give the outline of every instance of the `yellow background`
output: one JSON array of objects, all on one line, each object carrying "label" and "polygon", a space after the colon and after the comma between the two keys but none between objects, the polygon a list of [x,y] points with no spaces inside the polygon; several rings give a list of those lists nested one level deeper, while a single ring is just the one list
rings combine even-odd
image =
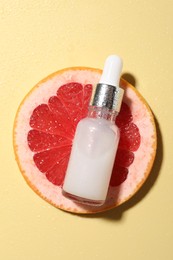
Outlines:
[{"label": "yellow background", "polygon": [[[100,0],[56,0],[0,0],[0,166],[0,259],[5,260],[73,259],[80,260],[123,260],[127,259],[144,260],[173,260],[173,161],[172,156],[173,142],[171,126],[173,126],[173,119],[172,115],[173,103],[173,1],[165,0],[124,0],[118,1],[110,0],[106,1]],[[118,208],[111,211],[93,216],[77,216],[58,210],[41,199],[28,187],[20,173],[14,158],[12,143],[12,130],[15,113],[20,102],[33,85],[49,74],[64,67],[75,66],[79,65],[102,68],[106,56],[115,52],[124,58],[124,77],[129,79],[137,88],[149,103],[157,119],[158,137],[158,150],[155,164],[150,177],[146,183],[136,196],[128,202]]]}]

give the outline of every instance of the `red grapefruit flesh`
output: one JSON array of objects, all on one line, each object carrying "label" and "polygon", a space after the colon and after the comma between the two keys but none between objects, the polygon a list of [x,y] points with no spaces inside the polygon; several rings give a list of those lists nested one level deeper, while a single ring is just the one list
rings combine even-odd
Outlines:
[{"label": "red grapefruit flesh", "polygon": [[124,89],[125,93],[121,110],[116,120],[117,125],[120,129],[121,136],[109,188],[107,199],[104,205],[100,207],[84,206],[73,202],[62,195],[62,186],[69,159],[73,138],[77,124],[81,119],[87,116],[88,106],[92,90],[92,86],[98,82],[101,74],[100,70],[88,68],[70,68],[53,74],[41,82],[29,93],[21,104],[17,113],[15,121],[14,134],[14,147],[17,161],[22,172],[26,180],[32,188],[35,191],[46,200],[57,207],[68,211],[82,213],[94,213],[107,210],[116,206],[122,203],[128,199],[136,192],[146,179],[151,169],[154,160],[156,148],[156,133],[154,121],[152,114],[147,104],[137,91],[127,82],[121,79],[121,85]]}]

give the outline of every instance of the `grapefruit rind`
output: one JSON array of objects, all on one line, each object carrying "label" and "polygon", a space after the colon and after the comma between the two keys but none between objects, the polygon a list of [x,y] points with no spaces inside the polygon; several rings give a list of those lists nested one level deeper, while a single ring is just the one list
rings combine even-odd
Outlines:
[{"label": "grapefruit rind", "polygon": [[129,199],[136,193],[146,180],[151,170],[154,160],[156,152],[156,128],[152,112],[144,99],[140,94],[133,86],[123,79],[121,79],[120,84],[125,91],[123,101],[129,105],[133,116],[133,122],[137,125],[140,130],[141,138],[141,143],[139,148],[135,153],[134,163],[130,165],[129,170],[128,177],[124,183],[117,187],[110,187],[107,198],[106,203],[100,207],[88,206],[84,206],[66,198],[62,194],[62,189],[48,181],[44,174],[39,171],[35,165],[33,158],[34,153],[29,149],[27,141],[27,135],[30,129],[29,120],[34,109],[36,107],[41,104],[47,103],[50,96],[56,95],[57,91],[60,86],[70,82],[78,82],[82,84],[97,84],[100,78],[102,70],[84,67],[76,67],[62,70],[52,74],[38,83],[27,95],[21,103],[17,112],[15,119],[13,137],[15,155],[17,163],[26,181],[33,190],[40,196],[51,204],[58,208],[75,213],[88,214],[100,212],[116,207]]}]

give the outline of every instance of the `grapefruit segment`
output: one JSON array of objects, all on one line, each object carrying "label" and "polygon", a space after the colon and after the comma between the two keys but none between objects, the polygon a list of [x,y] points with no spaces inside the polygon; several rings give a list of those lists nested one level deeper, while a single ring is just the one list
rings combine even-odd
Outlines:
[{"label": "grapefruit segment", "polygon": [[63,134],[63,130],[61,126],[57,120],[59,119],[52,113],[51,112],[47,104],[42,104],[35,108],[31,116],[30,121],[30,126],[34,129],[38,129],[36,130],[42,131],[46,133],[58,135]]},{"label": "grapefruit segment", "polygon": [[91,96],[92,86],[98,83],[101,74],[101,70],[89,68],[70,68],[54,73],[34,87],[21,104],[17,113],[14,128],[14,150],[18,164],[26,180],[32,188],[37,193],[46,200],[57,207],[68,211],[82,213],[94,213],[112,208],[122,203],[128,199],[139,189],[146,179],[149,174],[154,160],[156,149],[156,134],[154,120],[151,112],[145,101],[137,91],[125,80],[121,79],[121,85],[124,89],[125,93],[121,110],[116,120],[116,122],[120,129],[121,136],[113,171],[106,203],[102,207],[81,206],[66,198],[62,194],[62,187],[71,149],[74,134],[76,126],[80,119],[87,115],[88,105]]},{"label": "grapefruit segment", "polygon": [[126,149],[130,151],[137,151],[140,145],[141,140],[140,131],[139,133],[139,128],[134,123],[130,123],[130,124],[124,126],[120,128],[120,138],[119,147],[122,149]]},{"label": "grapefruit segment", "polygon": [[132,123],[133,117],[131,113],[131,111],[129,107],[126,103],[122,102],[121,109],[121,110],[116,119],[116,123],[119,128],[120,128],[130,123],[131,121]]},{"label": "grapefruit segment", "polygon": [[119,165],[124,167],[128,167],[133,163],[134,159],[134,153],[130,151],[126,150],[122,150],[121,148],[118,148],[115,160],[115,165]]},{"label": "grapefruit segment", "polygon": [[60,87],[57,92],[57,95],[59,98],[63,103],[70,118],[74,126],[76,127],[77,123],[78,123],[82,116],[83,100],[83,85],[76,82],[71,82]]},{"label": "grapefruit segment", "polygon": [[121,185],[126,179],[128,174],[128,169],[125,167],[124,167],[114,164],[113,173],[111,177],[110,184],[110,185],[114,187],[117,186]]},{"label": "grapefruit segment", "polygon": [[27,139],[28,141],[29,148],[34,152],[39,152],[54,148],[55,148],[71,144],[71,140],[59,135],[56,135],[45,133],[34,129],[29,131]]},{"label": "grapefruit segment", "polygon": [[54,166],[47,171],[46,172],[46,177],[49,181],[55,185],[60,186],[62,186],[65,176],[65,174],[67,167],[69,159],[70,153],[68,154],[63,158],[57,162],[56,163]]},{"label": "grapefruit segment", "polygon": [[55,115],[57,120],[59,124],[59,128],[60,126],[62,130],[61,132],[61,135],[65,135],[65,133],[68,138],[73,138],[75,130],[73,123],[68,113],[67,112],[66,108],[62,101],[56,96],[51,96],[48,102],[48,106],[52,114],[53,113]]},{"label": "grapefruit segment", "polygon": [[34,154],[33,158],[36,165],[38,169],[42,172],[46,172],[54,166],[54,165],[59,164],[59,162],[70,154],[71,146],[63,146],[65,147],[60,147],[48,150],[46,150],[42,152]]}]

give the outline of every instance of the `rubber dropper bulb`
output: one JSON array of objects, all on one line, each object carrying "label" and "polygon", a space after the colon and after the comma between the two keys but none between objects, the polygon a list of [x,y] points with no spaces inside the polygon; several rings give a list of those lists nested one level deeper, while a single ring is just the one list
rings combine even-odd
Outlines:
[{"label": "rubber dropper bulb", "polygon": [[99,83],[104,84],[111,85],[115,87],[119,87],[120,75],[121,75],[123,63],[121,58],[117,55],[110,55],[106,60],[104,66],[103,72],[100,79]]}]

